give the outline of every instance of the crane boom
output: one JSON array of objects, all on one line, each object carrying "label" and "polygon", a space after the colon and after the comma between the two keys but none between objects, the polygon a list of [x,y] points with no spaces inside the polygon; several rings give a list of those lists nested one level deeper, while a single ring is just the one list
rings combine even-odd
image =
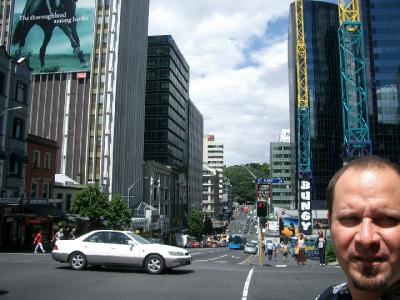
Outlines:
[{"label": "crane boom", "polygon": [[296,31],[296,64],[297,86],[297,158],[298,184],[299,214],[299,230],[305,234],[312,234],[311,204],[312,195],[311,182],[312,177],[311,164],[310,131],[310,118],[309,103],[308,86],[307,53],[304,31],[304,12],[303,0],[295,0],[295,7]]}]

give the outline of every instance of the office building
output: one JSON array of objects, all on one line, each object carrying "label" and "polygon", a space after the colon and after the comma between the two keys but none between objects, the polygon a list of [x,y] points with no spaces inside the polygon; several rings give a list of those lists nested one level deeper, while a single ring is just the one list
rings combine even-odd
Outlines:
[{"label": "office building", "polygon": [[219,183],[220,177],[218,171],[209,167],[204,163],[203,170],[203,192],[202,213],[213,221],[217,220],[221,211],[221,202],[219,198]]},{"label": "office building", "polygon": [[[43,60],[37,51],[40,47],[41,41],[33,38],[41,28],[35,25],[27,35],[25,47],[21,48],[19,41],[23,39],[18,29],[25,24],[18,22],[20,16],[27,13],[20,4],[14,6],[13,1],[8,1],[6,10],[9,14],[2,13],[1,42],[5,43],[11,54],[28,57],[34,73],[30,111],[30,134],[57,141],[60,148],[55,170],[81,184],[96,183],[105,193],[126,195],[129,188],[136,179],[143,177],[143,154],[144,108],[146,76],[147,37],[149,0],[97,0],[95,1],[78,1],[74,13],[77,19],[76,28],[81,42],[55,28]],[[138,195],[142,195],[142,185],[136,187]]]},{"label": "office building", "polygon": [[270,174],[271,178],[283,178],[283,184],[276,184],[272,185],[272,207],[278,207],[286,209],[293,209],[296,207],[295,198],[295,186],[292,175],[293,166],[292,168],[291,152],[292,146],[290,142],[290,129],[282,129],[280,135],[279,142],[272,142],[270,145]]},{"label": "office building", "polygon": [[[326,188],[331,177],[342,164],[341,151],[343,141],[342,120],[342,113],[340,91],[339,54],[338,45],[338,35],[337,31],[339,26],[338,9],[337,5],[318,1],[311,1],[305,0],[303,5],[304,11],[304,31],[307,53],[308,86],[310,121],[309,120],[310,132],[311,162],[313,198],[311,204],[313,209],[325,208],[325,196]],[[296,63],[296,34],[295,3],[290,4],[288,47],[290,121],[291,143],[296,146],[292,149],[291,157],[296,184],[298,182],[297,161],[298,132],[297,121],[298,112],[297,108]],[[296,200],[298,193],[296,190]]]},{"label": "office building", "polygon": [[189,215],[195,211],[202,212],[202,189],[203,185],[202,181],[203,169],[203,132],[204,122],[202,114],[197,108],[192,101],[189,101],[188,136],[188,185],[187,194],[188,192]]},{"label": "office building", "polygon": [[187,171],[187,155],[188,113],[189,91],[189,67],[171,35],[163,36],[148,36],[147,74],[145,116],[144,161],[154,160],[166,165],[175,167],[182,171]]},{"label": "office building", "polygon": [[379,155],[399,164],[400,160],[400,67],[400,38],[398,34],[400,31],[400,2],[396,0],[361,0],[361,20],[363,26],[367,80],[370,134],[372,142],[372,150],[373,154]]}]

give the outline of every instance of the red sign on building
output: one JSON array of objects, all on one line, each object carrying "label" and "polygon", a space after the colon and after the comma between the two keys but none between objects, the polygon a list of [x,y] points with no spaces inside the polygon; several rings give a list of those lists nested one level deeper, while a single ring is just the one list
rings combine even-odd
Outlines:
[{"label": "red sign on building", "polygon": [[87,73],[85,72],[79,72],[81,73],[76,73],[76,78],[79,79],[85,79],[87,77]]}]

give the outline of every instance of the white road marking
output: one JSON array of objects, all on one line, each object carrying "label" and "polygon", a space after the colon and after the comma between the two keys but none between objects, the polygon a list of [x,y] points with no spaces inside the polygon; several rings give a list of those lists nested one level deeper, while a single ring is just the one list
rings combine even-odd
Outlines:
[{"label": "white road marking", "polygon": [[227,256],[227,254],[223,255],[222,256],[210,259],[208,260],[210,261],[219,259]]},{"label": "white road marking", "polygon": [[254,267],[250,270],[245,283],[242,296],[242,300],[247,300],[248,291],[251,278],[253,273]]},{"label": "white road marking", "polygon": [[287,267],[287,265],[276,265],[277,268],[282,268]]}]

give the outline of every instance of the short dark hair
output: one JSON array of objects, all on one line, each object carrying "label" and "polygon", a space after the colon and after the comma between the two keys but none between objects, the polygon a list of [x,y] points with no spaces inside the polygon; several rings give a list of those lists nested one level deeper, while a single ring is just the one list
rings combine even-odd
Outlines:
[{"label": "short dark hair", "polygon": [[355,159],[351,161],[336,172],[334,176],[331,179],[328,185],[326,195],[327,206],[329,214],[329,218],[331,218],[334,198],[334,193],[337,182],[344,173],[349,169],[370,169],[374,168],[378,169],[382,169],[386,167],[391,169],[397,173],[400,177],[400,166],[384,158],[374,155],[369,156],[365,156]]}]

